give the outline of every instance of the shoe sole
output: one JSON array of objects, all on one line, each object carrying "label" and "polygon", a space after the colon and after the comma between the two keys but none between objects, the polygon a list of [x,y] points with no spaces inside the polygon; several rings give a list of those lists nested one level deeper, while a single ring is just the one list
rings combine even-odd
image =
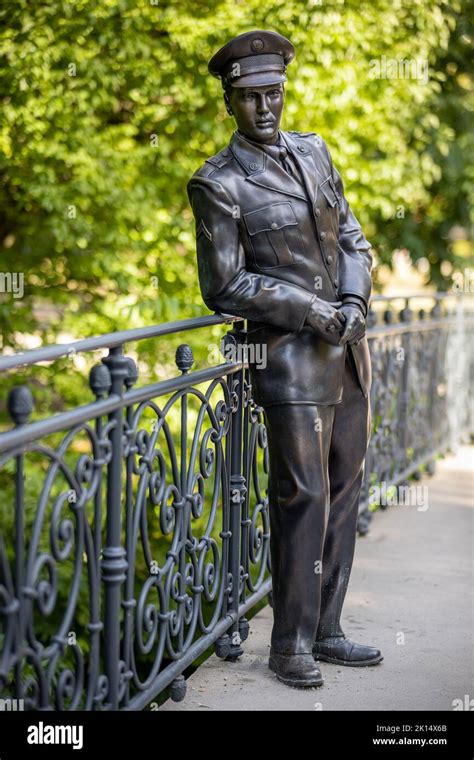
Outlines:
[{"label": "shoe sole", "polygon": [[315,659],[334,664],[351,667],[364,667],[376,665],[380,663],[383,659],[383,655],[370,660],[350,661],[340,659],[331,657],[313,652]]},{"label": "shoe sole", "polygon": [[324,681],[322,678],[316,682],[314,679],[294,679],[280,675],[277,666],[275,662],[270,657],[268,665],[269,669],[274,672],[278,680],[288,686],[295,688],[305,689],[312,688],[317,688],[323,685]]}]

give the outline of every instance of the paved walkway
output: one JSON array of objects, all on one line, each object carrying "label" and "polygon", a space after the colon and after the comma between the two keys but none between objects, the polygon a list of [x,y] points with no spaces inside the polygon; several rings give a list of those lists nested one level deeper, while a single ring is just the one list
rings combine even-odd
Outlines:
[{"label": "paved walkway", "polygon": [[187,696],[182,703],[165,702],[160,711],[213,710],[451,710],[453,700],[474,695],[473,638],[473,487],[474,447],[462,447],[456,456],[439,461],[436,476],[419,481],[417,486],[427,486],[428,508],[424,511],[414,506],[393,506],[375,515],[368,536],[358,539],[354,565],[344,611],[343,628],[354,640],[381,647],[385,659],[377,668],[346,668],[321,662],[325,685],[318,690],[296,690],[281,684],[267,666],[273,612],[268,606],[251,620],[250,636],[244,644],[245,653],[237,663],[226,663],[212,656],[189,678]]}]

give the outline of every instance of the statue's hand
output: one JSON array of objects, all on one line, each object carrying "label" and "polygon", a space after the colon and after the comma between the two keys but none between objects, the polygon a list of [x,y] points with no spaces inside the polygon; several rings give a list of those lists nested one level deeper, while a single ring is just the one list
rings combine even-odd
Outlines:
[{"label": "statue's hand", "polygon": [[352,304],[343,304],[340,309],[345,318],[345,323],[343,331],[340,337],[340,345],[347,343],[350,345],[357,343],[362,339],[366,331],[366,326],[365,319],[360,308]]},{"label": "statue's hand", "polygon": [[339,309],[341,302],[333,303],[317,298],[313,303],[312,303],[307,316],[305,324],[310,326],[317,334],[329,343],[335,345],[339,344],[341,337],[340,333],[343,328],[345,320],[343,313]]}]

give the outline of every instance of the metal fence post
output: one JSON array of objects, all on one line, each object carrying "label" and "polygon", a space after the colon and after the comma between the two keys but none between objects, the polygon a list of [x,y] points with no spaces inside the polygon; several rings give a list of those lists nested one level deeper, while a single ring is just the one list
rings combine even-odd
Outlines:
[{"label": "metal fence post", "polygon": [[[403,356],[402,381],[402,386],[400,398],[400,415],[399,419],[400,423],[399,448],[398,466],[401,471],[409,465],[407,452],[409,437],[409,432],[408,427],[409,423],[408,416],[410,396],[409,378],[410,370],[410,359],[411,333],[408,332],[402,335],[402,345],[404,352]],[[412,312],[409,305],[409,299],[407,298],[405,303],[405,307],[400,311],[400,320],[404,323],[410,323],[412,320]]]},{"label": "metal fence post", "polygon": [[[229,477],[230,497],[230,526],[231,538],[229,550],[229,567],[232,580],[231,596],[228,601],[228,608],[238,615],[240,592],[240,550],[242,505],[246,495],[247,487],[245,478],[243,474],[243,464],[242,457],[244,393],[244,369],[240,369],[236,374],[230,375],[232,407],[232,419],[230,433],[230,456]],[[230,640],[230,651],[225,660],[234,661],[244,653],[241,646],[242,640],[239,629],[239,623],[237,619],[229,630]],[[227,340],[233,341],[237,356],[235,360],[240,361],[243,355],[243,347],[246,342],[246,333],[242,328],[241,323],[234,323],[233,328],[227,335]]]},{"label": "metal fence post", "polygon": [[[112,710],[118,709],[119,695],[120,647],[121,597],[121,584],[125,581],[127,567],[126,552],[121,540],[122,528],[121,520],[122,490],[123,409],[120,408],[109,415],[110,432],[109,437],[112,449],[111,458],[107,468],[107,504],[106,527],[106,544],[102,554],[101,572],[105,587],[104,634],[104,659],[105,671],[108,681],[108,702]],[[111,394],[123,395],[123,383],[128,374],[128,361],[123,355],[123,346],[118,346],[110,349],[109,355],[101,361],[109,368],[112,382]]]},{"label": "metal fence post", "polygon": [[[25,634],[27,623],[27,610],[29,606],[25,604],[26,598],[24,585],[25,581],[25,505],[24,494],[25,466],[24,455],[21,451],[15,458],[16,462],[15,477],[15,573],[14,578],[16,599],[10,606],[10,610],[17,613],[15,665],[14,670],[14,688],[17,699],[23,699],[22,668],[21,655],[24,644]],[[30,390],[26,385],[13,387],[8,397],[7,408],[16,427],[27,423],[33,410],[33,398]],[[44,693],[39,694],[43,706],[48,703],[48,695]]]}]

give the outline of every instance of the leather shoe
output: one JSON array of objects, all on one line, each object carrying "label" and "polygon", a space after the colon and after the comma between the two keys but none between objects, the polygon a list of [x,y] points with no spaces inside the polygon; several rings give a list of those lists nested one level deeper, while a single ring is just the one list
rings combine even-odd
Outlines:
[{"label": "leather shoe", "polygon": [[312,688],[321,686],[324,682],[319,668],[316,664],[311,653],[287,654],[280,654],[271,647],[268,666],[276,675],[277,679],[289,686],[296,688]]},{"label": "leather shoe", "polygon": [[376,648],[352,642],[343,636],[325,638],[316,641],[313,647],[313,654],[316,659],[345,666],[366,666],[375,665],[382,661],[383,657],[380,651]]}]

